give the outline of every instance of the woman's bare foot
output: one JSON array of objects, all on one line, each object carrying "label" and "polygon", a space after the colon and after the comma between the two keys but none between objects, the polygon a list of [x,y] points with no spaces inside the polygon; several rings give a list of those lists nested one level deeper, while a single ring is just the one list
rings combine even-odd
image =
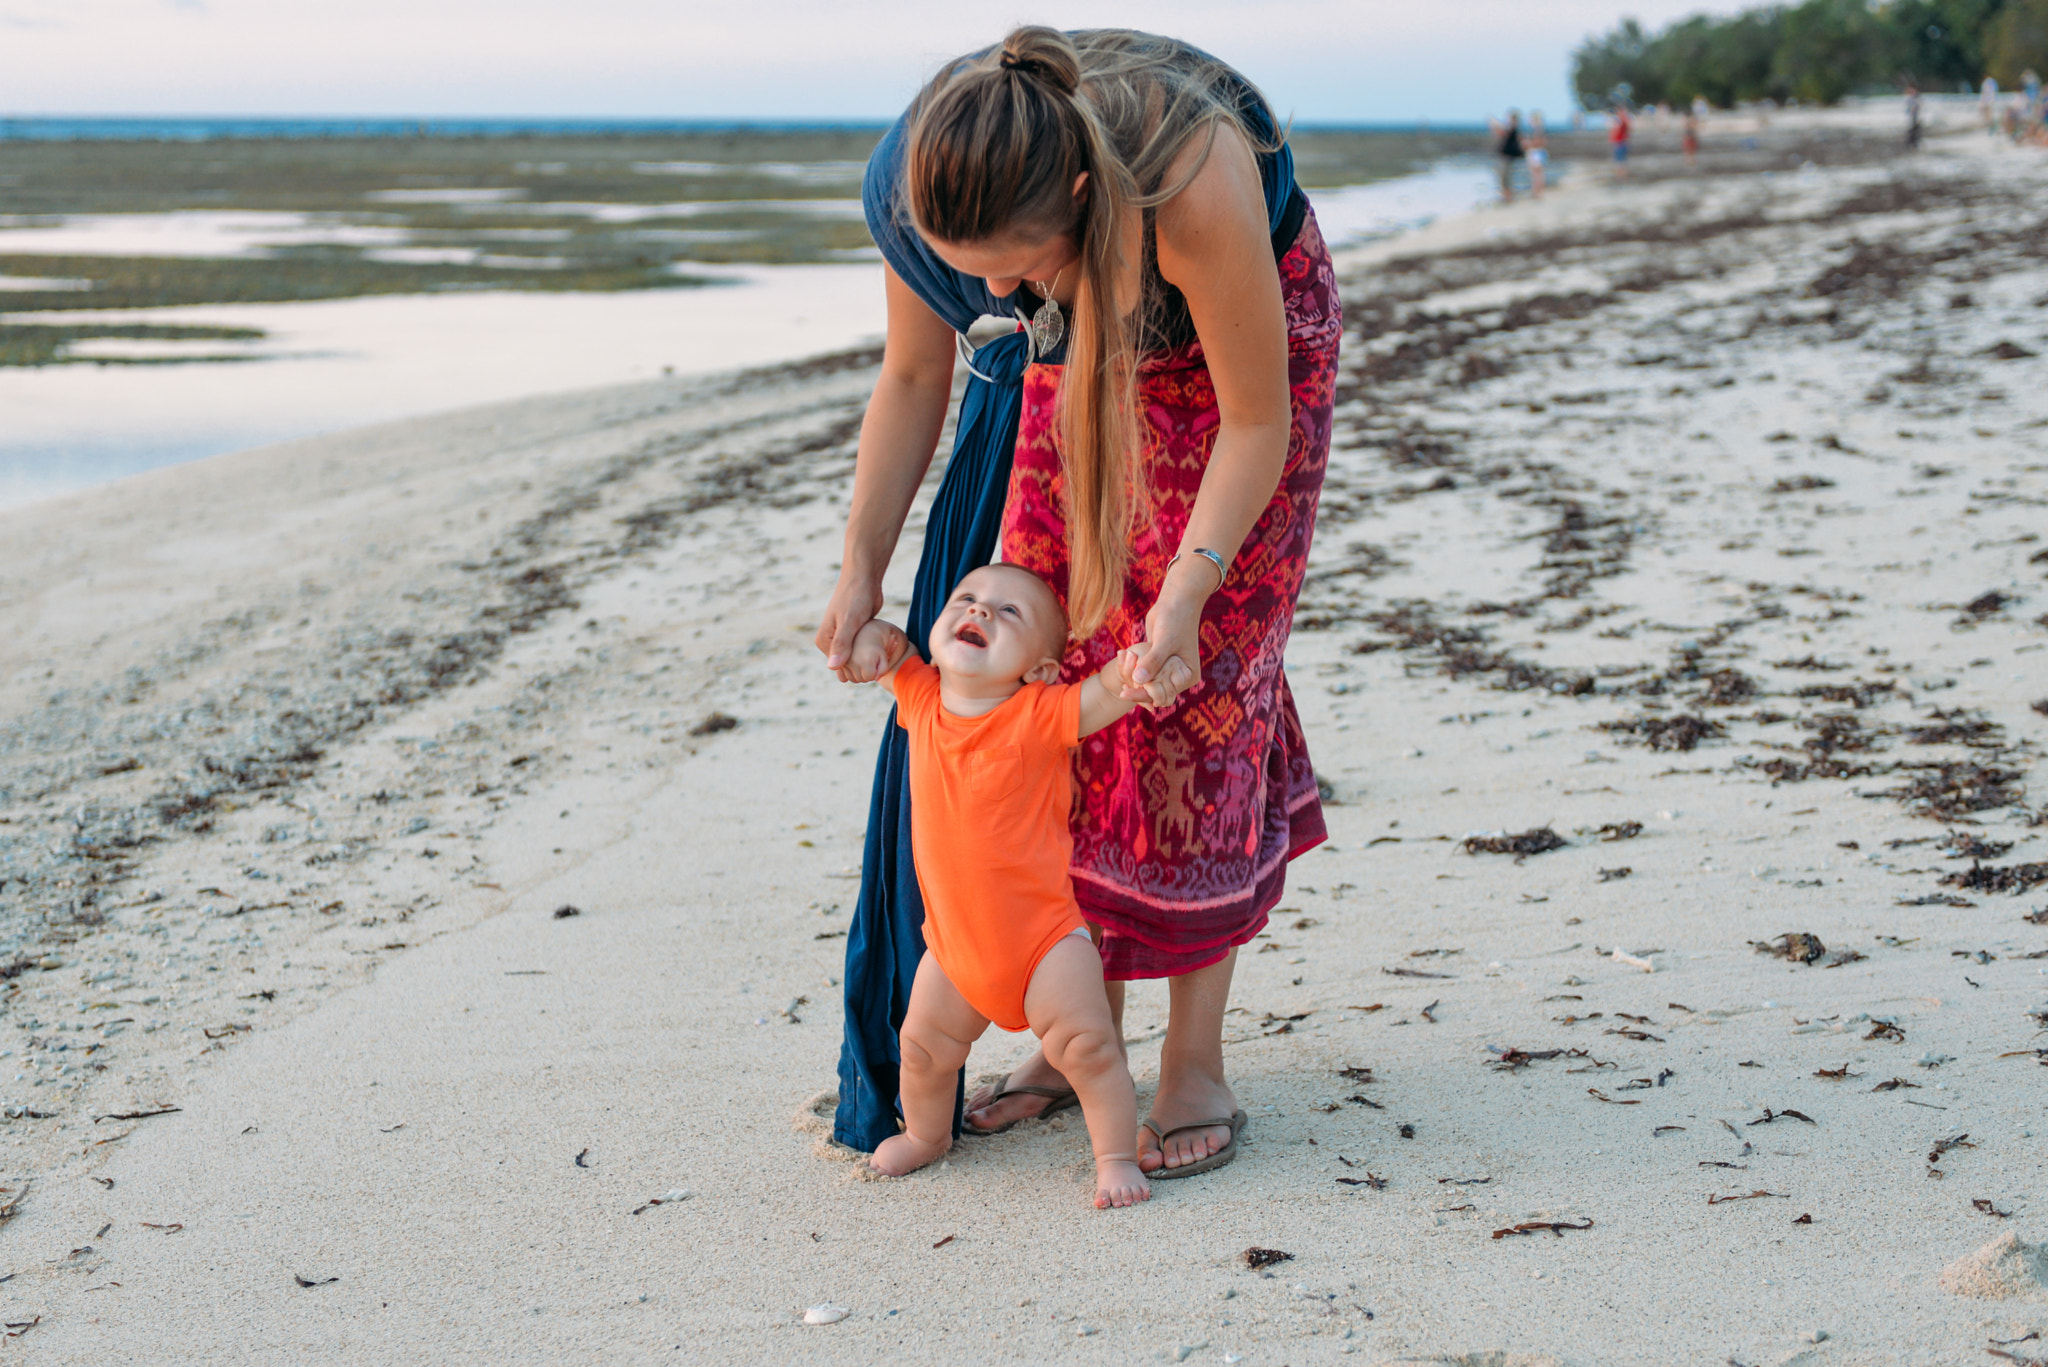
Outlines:
[{"label": "woman's bare foot", "polygon": [[[966,1104],[964,1121],[968,1128],[983,1132],[990,1132],[1019,1121],[1036,1118],[1051,1104],[1051,1098],[1013,1090],[996,1099],[994,1085],[984,1085],[971,1095]],[[1036,1086],[1064,1089],[1067,1080],[1046,1061],[1042,1052],[1036,1052],[1007,1078],[1009,1087]]]},{"label": "woman's bare foot", "polygon": [[1122,1208],[1148,1200],[1151,1194],[1150,1184],[1130,1153],[1097,1158],[1097,1189],[1093,1203],[1097,1209]]},{"label": "woman's bare foot", "polygon": [[1138,1167],[1147,1174],[1191,1164],[1211,1156],[1228,1145],[1232,1136],[1228,1123],[1174,1131],[1175,1126],[1232,1114],[1238,1108],[1234,1092],[1221,1079],[1183,1074],[1172,1078],[1163,1077],[1152,1103],[1152,1117],[1171,1135],[1164,1147],[1150,1129],[1141,1126],[1137,1132]]},{"label": "woman's bare foot", "polygon": [[937,1143],[926,1143],[907,1133],[903,1133],[885,1139],[869,1158],[869,1166],[886,1176],[897,1177],[904,1176],[933,1162],[947,1152],[951,1145],[950,1138]]}]

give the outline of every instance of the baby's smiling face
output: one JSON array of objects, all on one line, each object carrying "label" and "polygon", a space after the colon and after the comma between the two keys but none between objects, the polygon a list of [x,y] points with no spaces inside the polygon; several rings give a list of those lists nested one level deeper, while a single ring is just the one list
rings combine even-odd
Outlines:
[{"label": "baby's smiling face", "polygon": [[947,689],[977,696],[1010,695],[1026,682],[1056,682],[1066,641],[1065,616],[1051,588],[1031,572],[1010,566],[992,565],[973,571],[959,583],[933,627],[928,644],[930,657]]}]

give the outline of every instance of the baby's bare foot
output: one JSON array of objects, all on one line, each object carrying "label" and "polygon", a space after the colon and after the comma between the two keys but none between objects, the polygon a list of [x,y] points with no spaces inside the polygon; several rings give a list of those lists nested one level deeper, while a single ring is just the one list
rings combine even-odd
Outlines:
[{"label": "baby's bare foot", "polygon": [[1135,1154],[1105,1156],[1097,1160],[1098,1183],[1094,1203],[1097,1209],[1120,1208],[1148,1200],[1151,1194],[1150,1183],[1135,1161]]},{"label": "baby's bare foot", "polygon": [[906,1175],[931,1163],[948,1151],[951,1143],[950,1138],[937,1143],[926,1143],[905,1132],[885,1139],[870,1157],[869,1166],[886,1176],[897,1177]]}]

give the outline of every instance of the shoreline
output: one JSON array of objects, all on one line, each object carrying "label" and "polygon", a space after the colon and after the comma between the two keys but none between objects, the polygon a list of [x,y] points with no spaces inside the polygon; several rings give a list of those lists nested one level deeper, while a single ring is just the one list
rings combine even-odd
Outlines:
[{"label": "shoreline", "polygon": [[[837,1044],[836,978],[883,701],[820,683],[806,628],[828,582],[872,348],[742,375],[533,399],[227,456],[0,515],[21,555],[1,571],[7,909],[49,917],[3,997],[17,1072],[6,1101],[53,1117],[9,1120],[13,1299],[39,1358],[254,1356],[262,1342],[365,1362],[402,1351],[541,1358],[594,1351],[703,1358],[1084,1360],[1463,1361],[1943,1362],[2039,1327],[2038,1302],[1950,1296],[1938,1274],[2006,1230],[2044,1237],[2029,1197],[2048,1093],[2034,1060],[2048,931],[2043,855],[2048,627],[2039,535],[2043,261],[2025,215],[2048,170],[1956,141],[1915,162],[1582,188],[1344,253],[1347,336],[1332,472],[1289,668],[1332,805],[1332,846],[1298,861],[1283,911],[1240,966],[1228,1049],[1252,1122],[1240,1163],[1159,1193],[1135,1220],[1085,1211],[1086,1148],[1071,1116],[966,1147],[931,1174],[880,1184],[809,1156]],[[1149,1084],[1165,994],[1140,984],[1128,1020],[1141,1091]],[[1563,846],[1522,858],[1484,853],[1486,839],[1549,828]],[[1266,1278],[1235,1261],[1248,1245],[1294,1255]],[[1024,1050],[1006,1037],[977,1048],[976,1074]],[[825,1329],[797,1322],[823,1300],[854,1311]],[[1534,1220],[1572,1232],[1492,1238]]]}]

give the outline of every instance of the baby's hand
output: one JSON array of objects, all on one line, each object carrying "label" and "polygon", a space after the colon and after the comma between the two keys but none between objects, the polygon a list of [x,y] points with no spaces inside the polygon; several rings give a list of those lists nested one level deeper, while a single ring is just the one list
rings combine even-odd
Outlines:
[{"label": "baby's hand", "polygon": [[1150,698],[1145,686],[1136,683],[1133,676],[1134,665],[1140,648],[1133,646],[1120,651],[1106,663],[1102,672],[1102,681],[1114,695],[1129,701],[1148,702]]},{"label": "baby's hand", "polygon": [[885,622],[872,620],[862,626],[855,638],[847,663],[835,672],[843,682],[870,683],[893,671],[911,647],[907,635],[899,629]]},{"label": "baby's hand", "polygon": [[[1103,683],[1117,696],[1155,711],[1174,702],[1178,690],[1164,677],[1140,685],[1135,678],[1135,668],[1144,651],[1143,645],[1133,645],[1120,652],[1107,663],[1102,672]],[[1177,655],[1167,660],[1166,671],[1185,670]]]}]

